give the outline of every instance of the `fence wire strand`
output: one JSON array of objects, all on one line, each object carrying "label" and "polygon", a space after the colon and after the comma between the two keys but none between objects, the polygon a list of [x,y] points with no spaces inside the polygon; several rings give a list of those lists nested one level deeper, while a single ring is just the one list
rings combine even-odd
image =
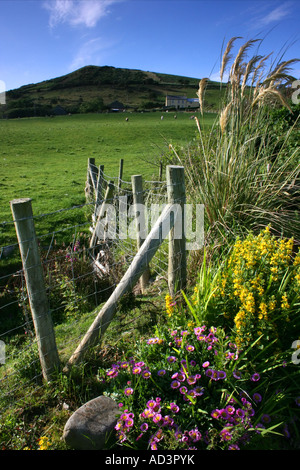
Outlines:
[{"label": "fence wire strand", "polygon": [[[94,183],[98,174],[90,177],[85,187],[86,203],[39,214],[33,215],[41,259],[49,308],[55,331],[58,352],[65,362],[76,341],[78,344],[95,318],[95,313],[104,304],[114,291],[137,253],[137,239],[123,236],[117,223],[115,238],[101,241],[92,248],[89,243],[97,222],[97,213],[96,200],[99,208],[103,202],[110,204],[118,211],[121,198],[127,197],[127,210],[133,200],[132,183],[117,177],[112,177],[102,172],[102,186],[100,194],[95,195]],[[28,388],[28,397],[32,389],[37,390],[42,386],[42,374],[38,356],[38,348],[25,282],[25,277],[17,243],[13,242],[9,245],[0,247],[0,339],[5,345],[5,363],[0,363],[0,414],[11,407]],[[167,204],[167,185],[165,181],[144,181],[142,194],[146,208]],[[151,282],[162,280],[167,286],[168,256],[168,244],[164,241],[151,262]],[[104,201],[105,189],[113,181],[113,195],[109,201]],[[14,224],[14,220],[0,222],[2,234]],[[77,223],[72,226],[66,216],[70,214],[77,219]],[[68,342],[63,334],[63,330],[73,331]],[[58,229],[54,220],[59,214],[62,218]],[[134,225],[134,218],[130,217],[128,222]],[[48,229],[55,223],[55,230]],[[73,335],[78,331],[78,338]],[[158,293],[161,288],[158,282]]]}]

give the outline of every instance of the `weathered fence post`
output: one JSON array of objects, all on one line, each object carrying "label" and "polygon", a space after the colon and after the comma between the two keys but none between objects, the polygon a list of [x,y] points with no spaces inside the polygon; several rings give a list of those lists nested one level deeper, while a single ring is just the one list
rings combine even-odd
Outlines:
[{"label": "weathered fence post", "polygon": [[185,194],[184,167],[168,165],[166,169],[166,173],[168,197],[169,204],[174,204],[181,208],[181,218],[178,217],[177,222],[170,232],[169,237],[169,252],[168,275],[168,283],[171,297],[185,287],[187,274],[186,269],[186,240],[184,230],[185,225],[184,222],[184,211],[186,198]]},{"label": "weathered fence post", "polygon": [[112,202],[114,187],[113,181],[110,181],[107,186],[105,196],[96,219],[96,223],[90,242],[90,248],[94,248],[96,244],[99,237],[98,238],[98,234],[100,231],[100,224],[104,222],[100,219],[102,219],[107,209],[107,205],[108,205],[110,200],[112,204]]},{"label": "weathered fence post", "polygon": [[120,161],[119,171],[118,184],[118,192],[120,191],[122,182],[123,172],[123,166],[124,162],[122,158]]},{"label": "weathered fence post", "polygon": [[37,341],[41,366],[44,379],[50,382],[52,373],[59,368],[59,360],[54,331],[45,286],[42,266],[36,236],[31,203],[31,199],[27,198],[23,199],[17,199],[10,202],[21,255],[28,295]]},{"label": "weathered fence post", "polygon": [[103,180],[104,165],[100,165],[98,171],[98,175],[96,187],[95,207],[93,217],[94,222],[96,219],[98,207],[100,203],[102,194]]},{"label": "weathered fence post", "polygon": [[[141,175],[134,175],[131,177],[132,183],[133,201],[136,224],[137,244],[137,248],[138,252],[141,247],[147,236],[147,223],[144,204],[143,191],[143,183]],[[140,281],[140,286],[143,294],[149,282],[150,276],[150,271],[149,266],[141,276]]]}]

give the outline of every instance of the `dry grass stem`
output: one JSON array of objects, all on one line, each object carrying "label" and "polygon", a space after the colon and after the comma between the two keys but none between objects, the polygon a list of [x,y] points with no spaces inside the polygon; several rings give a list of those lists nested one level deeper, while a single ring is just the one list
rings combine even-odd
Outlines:
[{"label": "dry grass stem", "polygon": [[203,106],[204,92],[206,87],[207,81],[208,83],[208,78],[204,78],[200,80],[199,84],[199,88],[197,94],[199,101],[200,109],[202,116],[203,114]]}]

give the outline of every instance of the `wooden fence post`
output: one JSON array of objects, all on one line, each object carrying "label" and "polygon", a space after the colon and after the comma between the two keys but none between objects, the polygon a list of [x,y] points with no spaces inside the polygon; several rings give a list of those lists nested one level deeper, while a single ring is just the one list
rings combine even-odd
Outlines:
[{"label": "wooden fence post", "polygon": [[93,221],[97,220],[96,219],[98,207],[100,203],[102,194],[103,184],[103,179],[104,165],[100,165],[98,171],[98,175],[96,187],[95,207],[93,217]]},{"label": "wooden fence post", "polygon": [[[131,178],[132,182],[133,202],[134,206],[134,210],[136,222],[137,244],[137,252],[140,249],[147,236],[147,223],[144,204],[143,191],[143,183],[141,175],[133,175]],[[143,294],[149,282],[150,276],[150,271],[149,266],[141,276],[140,281],[140,286]]]},{"label": "wooden fence post", "polygon": [[118,192],[120,191],[122,182],[123,172],[123,166],[124,162],[122,158],[120,161],[119,171],[118,184]]},{"label": "wooden fence post", "polygon": [[169,204],[175,204],[181,211],[181,216],[176,224],[171,230],[169,236],[169,251],[168,274],[168,282],[170,294],[173,298],[181,289],[184,289],[186,285],[186,278],[187,274],[186,269],[186,242],[184,230],[184,213],[186,196],[185,195],[184,168],[185,167],[168,165],[166,169],[166,173],[168,197]]},{"label": "wooden fence post", "polygon": [[97,216],[96,223],[90,242],[90,248],[94,248],[96,244],[98,239],[98,235],[97,235],[101,221],[106,211],[107,206],[108,205],[110,200],[112,204],[113,193],[114,191],[114,185],[112,180],[108,184],[103,202],[99,210],[99,212]]},{"label": "wooden fence post", "polygon": [[50,382],[53,371],[59,369],[59,358],[56,344],[54,331],[45,286],[43,272],[36,236],[31,203],[31,199],[27,198],[23,199],[17,199],[10,202],[21,255],[28,295],[37,341],[41,366],[44,379]]}]

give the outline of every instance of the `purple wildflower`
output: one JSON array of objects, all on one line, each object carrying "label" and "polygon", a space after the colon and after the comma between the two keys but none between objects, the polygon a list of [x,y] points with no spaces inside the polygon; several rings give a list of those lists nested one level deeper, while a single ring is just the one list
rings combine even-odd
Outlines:
[{"label": "purple wildflower", "polygon": [[179,388],[180,386],[180,382],[177,380],[173,380],[171,383],[171,388],[174,389]]},{"label": "purple wildflower", "polygon": [[257,392],[253,394],[253,400],[257,403],[261,402],[262,400],[262,396],[258,393]]},{"label": "purple wildflower", "polygon": [[167,360],[169,363],[173,363],[176,362],[176,357],[174,356],[169,356],[167,359]]},{"label": "purple wildflower", "polygon": [[260,379],[260,375],[258,373],[254,373],[251,378],[250,380],[253,381],[259,381]]},{"label": "purple wildflower", "polygon": [[142,373],[143,378],[148,379],[150,378],[151,374],[152,373],[148,370],[144,370]]}]

